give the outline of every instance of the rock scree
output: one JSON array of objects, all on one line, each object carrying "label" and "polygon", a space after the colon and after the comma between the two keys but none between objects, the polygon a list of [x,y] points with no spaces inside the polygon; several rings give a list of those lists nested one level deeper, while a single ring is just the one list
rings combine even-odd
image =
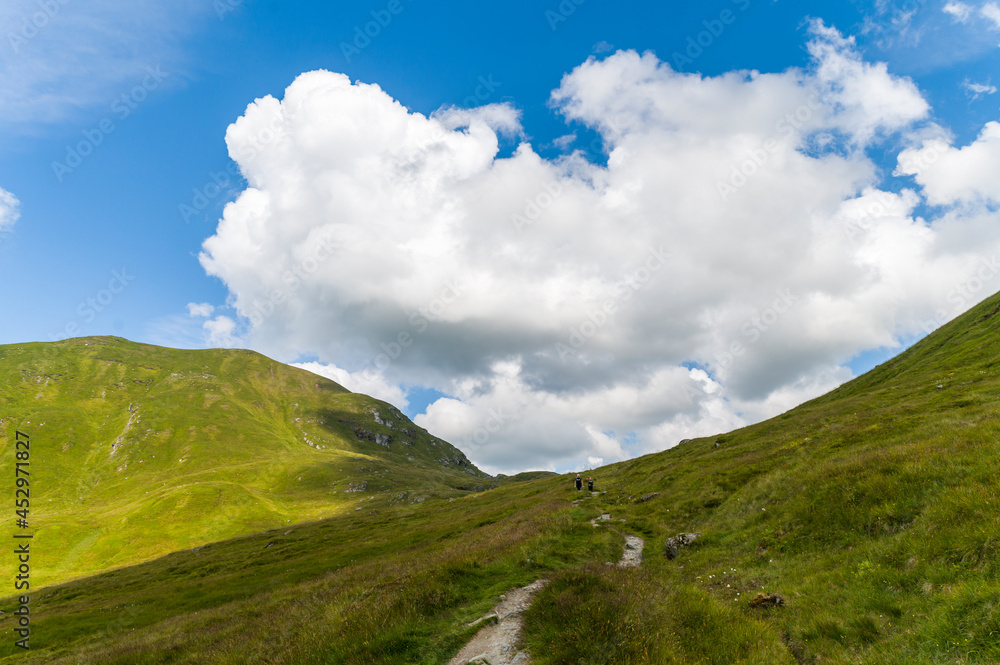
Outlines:
[{"label": "rock scree", "polygon": [[531,659],[527,652],[518,650],[523,622],[522,614],[530,605],[536,592],[547,584],[549,580],[541,579],[525,587],[513,590],[501,598],[501,602],[495,606],[491,612],[469,625],[475,625],[482,622],[496,621],[482,629],[449,661],[449,665],[530,665]]}]

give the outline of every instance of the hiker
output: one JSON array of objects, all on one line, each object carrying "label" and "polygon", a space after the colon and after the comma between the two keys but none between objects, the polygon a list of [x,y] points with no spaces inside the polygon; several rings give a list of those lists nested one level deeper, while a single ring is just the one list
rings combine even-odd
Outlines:
[{"label": "hiker", "polygon": [[592,492],[594,491],[594,482],[592,477],[588,477],[588,490]]},{"label": "hiker", "polygon": [[580,474],[577,474],[575,482],[577,491],[580,491],[582,488],[582,479]]}]

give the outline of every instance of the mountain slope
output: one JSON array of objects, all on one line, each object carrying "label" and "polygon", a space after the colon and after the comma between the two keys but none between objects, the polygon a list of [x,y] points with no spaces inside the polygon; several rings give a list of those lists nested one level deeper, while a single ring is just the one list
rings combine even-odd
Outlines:
[{"label": "mountain slope", "polygon": [[[31,435],[32,498],[30,523],[37,531],[34,543],[50,555],[40,559],[34,572],[39,582],[50,583],[148,559],[169,552],[285,524],[341,513],[380,493],[412,492],[400,501],[421,499],[491,482],[458,450],[414,425],[390,405],[349,391],[329,380],[243,350],[180,351],[104,337],[67,340],[63,342],[0,346],[0,406],[2,463],[12,465],[14,431]],[[0,574],[10,574],[12,561],[3,558]]]},{"label": "mountain slope", "polygon": [[[1000,296],[994,296],[872,372],[774,419],[732,432],[685,442],[674,449],[594,470],[598,495],[572,489],[573,474],[504,485],[487,492],[402,504],[382,495],[357,512],[178,553],[142,565],[36,592],[35,650],[29,657],[0,642],[3,662],[101,663],[234,662],[386,664],[447,662],[472,634],[465,624],[483,615],[504,592],[542,577],[552,580],[525,614],[524,639],[536,663],[811,663],[1000,663],[1000,516],[1000,407]],[[626,533],[646,538],[645,561],[635,571],[604,565],[619,558]],[[671,539],[681,532],[701,534],[687,547]],[[18,606],[8,598],[0,606],[8,614]],[[756,605],[757,594],[777,595]]]}]

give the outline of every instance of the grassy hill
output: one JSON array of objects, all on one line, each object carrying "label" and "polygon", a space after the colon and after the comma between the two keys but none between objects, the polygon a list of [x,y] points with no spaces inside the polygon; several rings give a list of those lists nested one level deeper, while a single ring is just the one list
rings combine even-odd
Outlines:
[{"label": "grassy hill", "polygon": [[[458,497],[441,495],[420,503],[394,502],[384,493],[355,510],[321,520],[226,541],[34,592],[32,654],[16,653],[12,644],[0,643],[2,662],[89,663],[445,663],[474,631],[465,624],[482,615],[509,589],[543,577],[551,581],[525,616],[525,641],[537,663],[777,663],[1000,663],[1000,516],[1000,441],[1000,297],[995,296],[864,376],[770,421],[593,471],[600,494],[575,491],[571,475],[540,478]],[[627,570],[606,564],[619,558],[626,533],[646,538],[646,557],[640,569]],[[701,534],[690,546],[668,549],[669,539],[684,531]],[[778,594],[784,604],[754,606],[757,593]],[[8,598],[0,604],[8,617],[16,604]],[[612,519],[590,523],[604,512]]]},{"label": "grassy hill", "polygon": [[[106,337],[0,347],[0,460],[12,470],[16,428],[31,435],[32,502],[29,523],[36,528],[35,547],[47,555],[36,560],[32,573],[38,584],[49,584],[243,534],[351,511],[375,496],[392,496],[401,503],[454,494],[457,487],[476,487],[490,482],[459,450],[416,427],[390,405],[347,390],[331,381],[244,350],[179,351]],[[0,576],[10,577],[15,561],[0,556]]]}]

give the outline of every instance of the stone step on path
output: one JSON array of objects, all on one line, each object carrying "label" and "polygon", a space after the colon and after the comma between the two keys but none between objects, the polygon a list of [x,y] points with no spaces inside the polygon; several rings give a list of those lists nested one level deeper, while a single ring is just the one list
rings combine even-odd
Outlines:
[{"label": "stone step on path", "polygon": [[607,513],[604,513],[598,517],[591,520],[590,521],[593,527],[598,528],[598,521],[608,521],[611,519],[611,515]]},{"label": "stone step on path", "polygon": [[634,535],[627,535],[623,555],[617,566],[628,568],[632,568],[639,567],[642,561],[642,554],[645,544],[643,539]]},{"label": "stone step on path", "polygon": [[513,590],[504,596],[499,604],[494,607],[492,611],[471,625],[495,619],[497,622],[482,628],[464,648],[453,658],[449,661],[449,665],[530,665],[531,661],[528,652],[518,650],[523,622],[522,614],[530,605],[535,594],[547,584],[549,580],[541,579],[525,587]]},{"label": "stone step on path", "polygon": [[[634,535],[626,535],[624,550],[621,560],[616,564],[622,567],[638,567],[642,561],[642,554],[645,544],[643,539]],[[609,522],[612,516],[606,512],[597,517],[589,521],[593,527],[597,528],[601,522]],[[609,561],[607,565],[613,565]]]}]

